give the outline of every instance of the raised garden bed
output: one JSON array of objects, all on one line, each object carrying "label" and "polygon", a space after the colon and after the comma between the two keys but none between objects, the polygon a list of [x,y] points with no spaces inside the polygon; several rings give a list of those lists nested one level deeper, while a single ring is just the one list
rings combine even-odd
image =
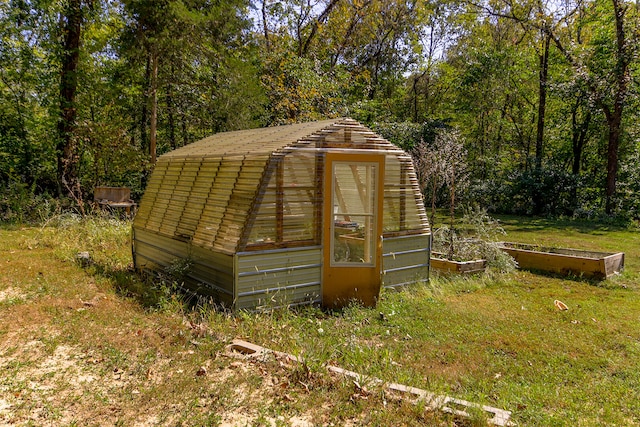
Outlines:
[{"label": "raised garden bed", "polygon": [[518,243],[502,242],[499,247],[517,261],[519,267],[524,269],[539,270],[568,275],[572,274],[587,277],[593,277],[599,279],[605,279],[622,271],[624,266],[624,253],[610,253],[562,248],[543,247],[535,245]]},{"label": "raised garden bed", "polygon": [[486,260],[456,261],[446,259],[444,255],[436,252],[432,252],[430,261],[431,269],[441,272],[447,273],[468,274],[482,272],[486,269]]}]

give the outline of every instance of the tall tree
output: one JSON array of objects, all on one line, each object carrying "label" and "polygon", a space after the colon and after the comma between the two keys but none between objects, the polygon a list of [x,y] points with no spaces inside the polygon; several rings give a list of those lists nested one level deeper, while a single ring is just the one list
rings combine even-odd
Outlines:
[{"label": "tall tree", "polygon": [[[53,96],[57,99],[58,93],[52,94],[51,87],[56,85],[51,82],[52,77],[46,64],[46,52],[41,42],[45,35],[43,22],[48,22],[46,12],[25,2],[1,2],[0,7],[0,154],[0,183],[17,182],[33,189],[37,187],[46,187],[55,191],[57,187],[55,183],[56,171],[55,142],[49,144],[50,139],[44,136],[50,132],[43,124],[48,124],[48,115],[42,105]],[[55,80],[60,76],[56,71]]]},{"label": "tall tree", "polygon": [[506,169],[527,170],[531,168],[530,160],[535,149],[537,104],[536,97],[539,86],[536,79],[538,60],[535,49],[536,39],[516,21],[502,17],[484,16],[480,19],[472,8],[464,25],[464,30],[447,51],[444,78],[450,81],[451,93],[441,107],[450,117],[452,122],[466,134],[469,154],[474,161],[469,163],[475,180],[495,179]]},{"label": "tall tree", "polygon": [[628,88],[630,77],[630,65],[639,41],[638,35],[637,16],[635,17],[636,21],[630,37],[625,22],[629,5],[622,0],[611,0],[613,8],[615,25],[615,38],[616,42],[614,76],[615,81],[613,99],[611,103],[607,103],[600,97],[597,102],[603,110],[608,124],[607,174],[606,185],[606,211],[609,215],[613,211],[619,161],[619,154],[623,113],[628,93]]},{"label": "tall tree", "polygon": [[407,98],[409,115],[415,123],[441,116],[443,97],[451,87],[451,82],[441,78],[448,48],[453,44],[456,33],[461,28],[457,21],[457,5],[444,1],[433,1],[418,5],[417,12],[418,31],[410,39],[416,47],[418,60],[411,66],[412,72],[407,81],[408,91]]},{"label": "tall tree", "polygon": [[256,126],[256,118],[261,115],[261,94],[256,82],[255,48],[246,31],[249,22],[243,14],[249,3],[245,0],[236,0],[220,3],[203,0],[173,1],[125,0],[124,18],[128,24],[122,34],[119,53],[126,59],[133,73],[132,84],[139,88],[138,96],[142,99],[134,112],[139,118],[140,135],[144,137],[141,143],[148,152],[152,164],[156,151],[160,153],[169,148],[225,129]]},{"label": "tall tree", "polygon": [[[151,164],[155,164],[156,159],[157,127],[157,79],[160,56],[163,51],[163,44],[167,44],[171,36],[173,16],[171,6],[171,0],[150,1],[144,0],[124,0],[125,12],[129,15],[132,24],[130,32],[125,33],[126,42],[132,50],[141,49],[146,64],[145,79],[145,86],[146,98],[141,111],[141,134],[146,140],[147,120],[149,124],[148,148]],[[151,108],[151,115],[147,117],[147,108]],[[143,140],[142,143],[146,145],[147,141]]]},{"label": "tall tree", "polygon": [[[553,41],[574,68],[577,75],[586,78],[587,85],[596,103],[604,114],[607,124],[607,149],[606,162],[605,209],[608,214],[613,213],[615,207],[616,187],[624,108],[627,101],[632,61],[637,52],[640,39],[638,20],[638,11],[622,0],[610,0],[611,10],[602,2],[597,2],[587,5],[588,11],[597,26],[592,29],[594,37],[589,41],[590,53],[586,58],[569,48],[570,44],[565,42],[558,34],[552,34]],[[602,52],[606,52],[606,57],[602,57]]]},{"label": "tall tree", "polygon": [[[605,199],[605,212],[613,214],[616,192],[616,185],[624,108],[628,95],[631,68],[633,59],[638,50],[640,37],[637,8],[630,8],[629,4],[623,0],[595,0],[591,2],[566,2],[566,8],[561,7],[553,11],[550,6],[535,8],[507,0],[503,0],[502,8],[497,10],[489,6],[481,5],[484,9],[497,16],[506,16],[545,32],[573,68],[576,78],[584,80],[592,98],[604,114],[607,124],[607,139]],[[533,17],[528,12],[532,10],[538,11]],[[582,35],[588,31],[591,37]]]},{"label": "tall tree", "polygon": [[[300,79],[286,77],[287,69],[298,68],[303,79],[310,78],[328,83],[321,86],[329,92],[321,94],[311,87],[309,96],[319,108],[312,107],[310,114],[304,116],[345,114],[347,105],[353,105],[347,112],[364,121],[378,119],[384,114],[393,113],[403,102],[395,102],[403,97],[398,95],[404,91],[404,74],[408,64],[415,60],[414,30],[417,26],[417,3],[413,0],[368,0],[358,1],[336,0],[289,0],[277,2],[268,2],[262,2],[262,31],[265,50],[268,45],[271,52],[265,52],[266,74],[265,79],[268,94],[274,98],[272,105],[281,106],[286,103],[290,107],[287,116],[281,119],[277,113],[275,121],[289,121],[303,119],[298,113],[308,110],[304,105],[298,106],[296,99],[304,103],[306,90],[298,91]],[[369,106],[383,103],[384,107],[374,107],[372,115],[366,111]],[[284,87],[274,82],[285,82]],[[292,92],[292,96],[286,95],[287,90]]]},{"label": "tall tree", "polygon": [[58,166],[58,182],[60,195],[67,194],[78,202],[80,209],[84,212],[81,187],[78,175],[78,161],[77,144],[75,132],[77,111],[76,98],[78,83],[78,67],[80,52],[81,31],[83,19],[82,0],[67,0],[61,17],[62,25],[62,38],[60,84],[60,114],[58,124],[58,142],[57,146]]},{"label": "tall tree", "polygon": [[540,190],[540,182],[542,178],[542,166],[545,126],[548,84],[550,36],[546,26],[543,26],[541,33],[541,49],[538,53],[539,61],[538,98],[538,106],[536,136],[535,165],[535,175],[537,183],[532,194],[533,210],[534,214],[541,214],[545,196]]}]

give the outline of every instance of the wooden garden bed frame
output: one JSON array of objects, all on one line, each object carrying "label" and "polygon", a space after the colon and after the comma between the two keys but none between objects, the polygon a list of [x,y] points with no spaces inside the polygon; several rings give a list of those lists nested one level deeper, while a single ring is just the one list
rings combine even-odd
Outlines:
[{"label": "wooden garden bed frame", "polygon": [[624,252],[612,253],[563,248],[543,247],[529,244],[506,242],[502,242],[499,246],[516,260],[520,268],[544,271],[567,275],[572,274],[587,277],[592,277],[603,280],[621,272],[624,267]]},{"label": "wooden garden bed frame", "polygon": [[446,259],[442,253],[432,252],[430,261],[431,263],[431,268],[437,271],[446,273],[469,274],[477,273],[485,271],[486,267],[486,260],[483,259],[466,261],[455,261]]}]

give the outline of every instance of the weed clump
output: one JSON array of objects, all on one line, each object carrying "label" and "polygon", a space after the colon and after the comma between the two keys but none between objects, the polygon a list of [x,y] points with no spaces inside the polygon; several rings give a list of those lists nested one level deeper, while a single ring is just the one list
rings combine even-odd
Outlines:
[{"label": "weed clump", "polygon": [[500,272],[511,272],[517,267],[516,261],[509,255],[500,249],[501,237],[507,234],[497,220],[488,215],[486,209],[473,207],[466,210],[457,228],[453,228],[445,225],[435,230],[433,234],[433,251],[444,254],[449,260],[463,261],[479,259],[485,259],[489,267]]}]

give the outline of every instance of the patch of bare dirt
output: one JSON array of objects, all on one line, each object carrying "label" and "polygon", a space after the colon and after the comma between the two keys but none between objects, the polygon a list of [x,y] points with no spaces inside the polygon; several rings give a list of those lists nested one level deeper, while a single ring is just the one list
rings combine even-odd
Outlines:
[{"label": "patch of bare dirt", "polygon": [[26,299],[27,295],[27,294],[13,287],[9,287],[3,290],[0,290],[0,303],[6,301],[18,299],[23,300],[21,299]]}]

